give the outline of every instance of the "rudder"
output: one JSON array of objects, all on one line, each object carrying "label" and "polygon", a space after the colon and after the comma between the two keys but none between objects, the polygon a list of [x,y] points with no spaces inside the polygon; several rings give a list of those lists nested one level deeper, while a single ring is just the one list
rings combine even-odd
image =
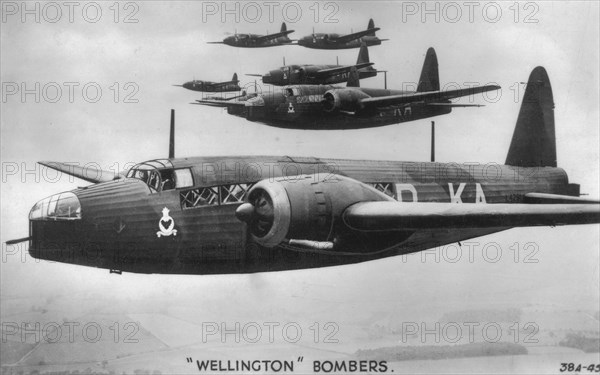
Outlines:
[{"label": "rudder", "polygon": [[370,61],[368,50],[368,49],[365,43],[363,42],[362,41],[358,56],[356,64],[369,63]]},{"label": "rudder", "polygon": [[548,75],[544,67],[538,66],[531,73],[529,77],[510,146],[505,164],[513,166],[532,167],[557,167],[553,95]]},{"label": "rudder", "polygon": [[349,76],[347,82],[346,87],[360,87],[360,80],[358,72],[356,68],[357,67],[352,67],[349,73]]},{"label": "rudder", "polygon": [[438,62],[436,54],[434,49],[430,47],[427,51],[425,60],[424,62],[417,89],[417,93],[418,92],[440,91],[439,77],[438,66]]},{"label": "rudder", "polygon": [[238,78],[237,73],[234,73],[232,78],[232,82],[239,82]]},{"label": "rudder", "polygon": [[288,30],[287,29],[285,22],[283,22],[281,26],[280,32],[284,32]]}]

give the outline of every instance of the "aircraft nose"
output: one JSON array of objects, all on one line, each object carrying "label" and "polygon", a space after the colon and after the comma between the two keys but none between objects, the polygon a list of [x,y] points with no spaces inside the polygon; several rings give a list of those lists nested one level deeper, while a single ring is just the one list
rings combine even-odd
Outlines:
[{"label": "aircraft nose", "polygon": [[79,198],[72,192],[65,192],[48,197],[36,203],[32,208],[29,215],[30,225],[30,243],[29,252],[32,257],[40,259],[56,260],[67,259],[74,254],[78,245],[82,243],[82,211]]}]

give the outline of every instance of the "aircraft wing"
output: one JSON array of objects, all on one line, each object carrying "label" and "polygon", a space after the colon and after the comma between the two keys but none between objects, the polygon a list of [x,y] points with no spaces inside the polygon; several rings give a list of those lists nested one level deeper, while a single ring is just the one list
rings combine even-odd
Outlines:
[{"label": "aircraft wing", "polygon": [[231,107],[241,107],[245,106],[246,101],[231,101],[226,99],[222,100],[210,99],[204,99],[200,100],[195,100],[197,101],[189,104],[201,105],[226,108]]},{"label": "aircraft wing", "polygon": [[338,37],[334,39],[330,39],[330,41],[337,43],[346,43],[370,34],[380,30],[380,28],[371,28],[366,30],[355,33],[345,35]]},{"label": "aircraft wing", "polygon": [[374,63],[370,62],[366,63],[363,63],[351,66],[343,66],[334,68],[326,69],[322,69],[318,71],[315,73],[317,77],[326,76],[328,75],[341,73],[348,72],[353,68],[355,68],[358,70],[374,65]]},{"label": "aircraft wing", "polygon": [[285,36],[289,34],[294,32],[294,30],[289,30],[285,31],[267,35],[256,38],[256,42],[263,42],[268,40],[275,39],[280,37]]},{"label": "aircraft wing", "polygon": [[88,182],[96,183],[113,181],[118,175],[111,171],[104,170],[90,166],[83,166],[58,162],[46,161],[40,161],[39,164],[66,174],[72,176],[79,178]]},{"label": "aircraft wing", "polygon": [[435,106],[440,104],[448,106],[471,106],[471,105],[447,103],[435,103],[437,102],[481,93],[500,89],[500,86],[494,85],[487,85],[485,86],[473,87],[469,88],[441,91],[417,92],[413,93],[361,99],[360,103],[362,107],[379,107],[393,105],[406,104],[422,102],[426,105],[431,105]]},{"label": "aircraft wing", "polygon": [[588,224],[600,222],[600,204],[596,203],[587,204],[583,203],[527,204],[528,203],[508,204],[462,203],[464,204],[448,203],[361,202],[349,207],[344,213],[343,217],[344,221],[350,228],[367,231],[436,229],[479,228],[536,226],[550,226],[574,224]]}]

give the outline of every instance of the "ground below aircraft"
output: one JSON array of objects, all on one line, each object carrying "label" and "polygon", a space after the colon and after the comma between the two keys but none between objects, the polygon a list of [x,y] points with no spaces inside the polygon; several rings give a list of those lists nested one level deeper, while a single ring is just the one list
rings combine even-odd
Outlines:
[{"label": "ground below aircraft", "polygon": [[566,172],[557,167],[552,89],[545,69],[537,66],[530,75],[505,165],[496,167],[493,174],[483,165],[459,165],[450,163],[326,159],[282,156],[243,156],[174,158],[174,115],[172,111],[169,157],[141,163],[121,174],[53,162],[40,163],[94,184],[53,195],[35,204],[29,214],[29,237],[7,242],[7,246],[29,240],[29,253],[35,258],[109,269],[113,272],[192,274],[224,274],[291,270],[357,263],[414,252],[522,226],[545,226],[600,223],[600,201],[580,198],[579,185],[569,182]]},{"label": "ground below aircraft", "polygon": [[482,105],[453,103],[449,100],[467,96],[472,96],[480,93],[500,89],[496,84],[462,89],[440,90],[437,56],[433,48],[428,48],[421,74],[415,91],[360,88],[358,72],[355,67],[351,68],[346,87],[327,85],[293,85],[267,91],[251,98],[241,97],[235,100],[225,102],[207,99],[197,100],[194,104],[226,108],[229,114],[271,126],[286,128],[320,130],[369,128],[418,120],[450,113],[453,107],[478,107]]},{"label": "ground below aircraft", "polygon": [[349,65],[345,66],[339,65],[317,65],[313,64],[293,65],[285,65],[276,70],[272,70],[263,75],[259,74],[248,74],[246,75],[261,77],[263,83],[279,86],[298,84],[311,84],[315,85],[324,84],[332,84],[344,82],[348,80],[351,69],[354,67],[357,71],[359,79],[363,79],[376,76],[378,71],[372,67],[373,63],[370,62],[367,46],[363,43],[359,52],[356,65]]},{"label": "ground below aircraft", "polygon": [[286,24],[282,23],[280,32],[266,35],[252,34],[238,34],[236,29],[235,34],[226,38],[220,42],[206,42],[209,44],[224,44],[235,47],[250,48],[257,48],[270,47],[284,45],[288,45],[292,43],[292,41],[288,36],[289,34],[294,32],[294,30],[287,30]]},{"label": "ground below aircraft", "polygon": [[219,82],[214,82],[198,80],[187,82],[182,85],[173,85],[179,87],[183,87],[189,90],[197,91],[202,92],[223,92],[240,91],[241,89],[238,78],[237,73],[234,73],[231,81]]},{"label": "ground below aircraft", "polygon": [[375,33],[381,29],[375,27],[373,19],[370,19],[366,30],[345,35],[341,35],[333,33],[315,33],[313,29],[312,35],[306,36],[298,40],[298,45],[309,48],[316,49],[341,49],[360,48],[362,42],[369,46],[380,45],[382,41],[386,41],[388,39],[379,39]]}]

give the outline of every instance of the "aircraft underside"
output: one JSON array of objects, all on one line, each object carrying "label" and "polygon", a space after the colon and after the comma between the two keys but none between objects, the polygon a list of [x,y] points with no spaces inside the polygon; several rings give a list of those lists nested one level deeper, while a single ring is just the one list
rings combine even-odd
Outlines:
[{"label": "aircraft underside", "polygon": [[452,108],[446,107],[407,106],[379,109],[375,113],[351,114],[336,112],[324,112],[320,108],[316,109],[314,105],[287,103],[280,105],[277,109],[268,111],[263,107],[250,107],[228,109],[229,114],[245,118],[250,121],[255,121],[266,125],[283,128],[296,128],[315,130],[352,129],[369,128],[395,124],[433,117],[450,113]]},{"label": "aircraft underside", "polygon": [[[112,234],[113,242],[104,242],[105,246],[97,246],[93,237],[83,242],[72,235],[77,232],[65,222],[62,230],[57,230],[55,223],[50,223],[53,231],[61,242],[60,246],[48,238],[46,243],[33,246],[30,252],[36,258],[59,262],[116,270],[120,272],[182,274],[228,274],[282,271],[326,267],[357,263],[417,252],[509,229],[505,227],[483,229],[479,228],[452,230],[427,230],[409,233],[378,233],[376,242],[371,238],[362,242],[365,246],[360,253],[351,247],[328,250],[308,249],[302,246],[282,245],[272,248],[263,247],[247,238],[243,227],[231,229],[226,233],[207,230],[196,234],[205,237],[203,244],[194,245],[193,241],[178,240],[174,238],[165,247],[149,247],[146,241],[122,240]],[[42,222],[34,224],[34,233],[48,230]],[[42,247],[42,251],[36,251],[35,247]],[[210,236],[215,236],[212,242]],[[67,240],[67,245],[62,241]]]}]

